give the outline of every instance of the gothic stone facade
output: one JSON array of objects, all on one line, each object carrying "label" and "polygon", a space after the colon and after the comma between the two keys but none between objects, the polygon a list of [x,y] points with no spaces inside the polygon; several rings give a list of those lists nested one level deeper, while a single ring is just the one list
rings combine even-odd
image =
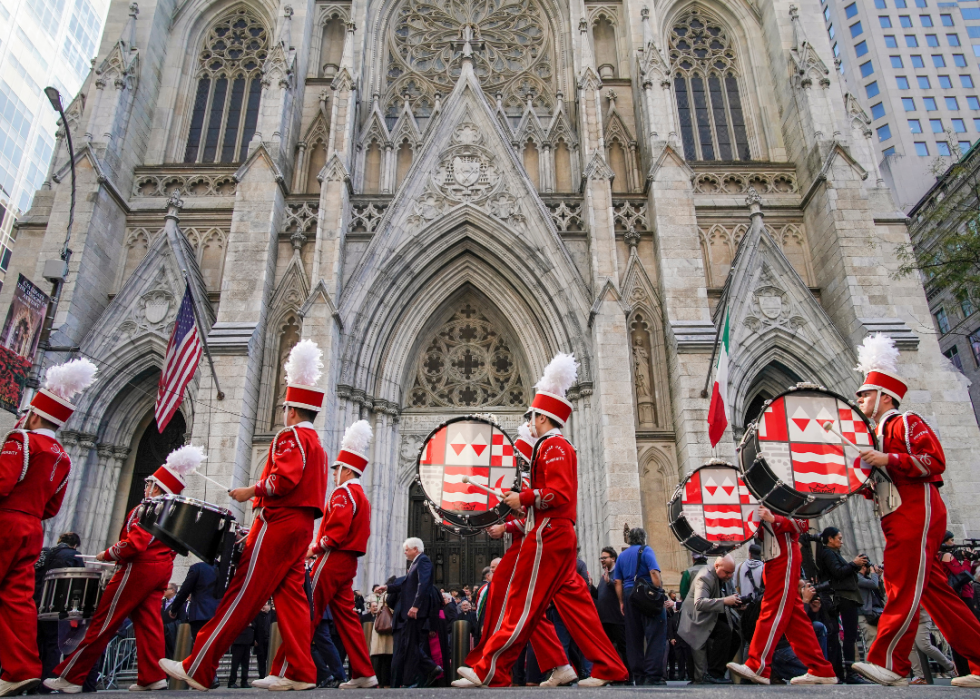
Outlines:
[{"label": "gothic stone facade", "polygon": [[[867,116],[839,83],[817,5],[755,0],[282,0],[115,0],[94,70],[66,112],[79,174],[70,274],[57,315],[53,345],[78,346],[103,369],[63,436],[76,466],[70,498],[47,534],[75,528],[91,552],[113,538],[124,513],[144,432],[150,428],[156,381],[187,271],[209,338],[223,401],[203,362],[180,412],[190,440],[207,447],[209,476],[238,486],[256,478],[279,421],[283,358],[297,338],[313,338],[325,352],[328,403],[317,425],[330,454],[347,424],[362,416],[376,427],[370,467],[363,479],[373,506],[372,538],[359,581],[366,586],[399,569],[417,447],[429,429],[453,414],[491,411],[513,430],[545,364],[558,351],[574,351],[582,366],[568,434],[580,453],[579,532],[584,560],[595,567],[600,546],[620,543],[624,524],[644,524],[670,581],[690,560],[668,531],[666,504],[681,477],[714,455],[735,459],[734,441],[766,400],[802,378],[850,394],[858,384],[853,348],[869,331],[884,330],[899,339],[910,390],[906,405],[924,414],[945,437],[954,532],[980,532],[980,512],[973,504],[980,437],[967,394],[933,337],[924,290],[913,280],[893,280],[896,246],[908,240],[907,225],[877,171]],[[70,177],[63,138],[43,188],[20,225],[12,270],[40,282],[43,261],[58,254],[69,213]],[[732,315],[732,432],[713,455],[706,432],[707,400],[702,395],[722,298]],[[877,528],[865,503],[852,502],[827,519],[844,527],[856,548],[881,556]],[[224,495],[193,480],[188,494],[221,502]]]}]

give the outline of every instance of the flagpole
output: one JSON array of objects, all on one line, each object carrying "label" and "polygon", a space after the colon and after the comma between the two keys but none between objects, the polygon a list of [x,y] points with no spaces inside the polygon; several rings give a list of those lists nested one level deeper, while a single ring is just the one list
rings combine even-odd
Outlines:
[{"label": "flagpole", "polygon": [[195,322],[204,351],[208,361],[217,393],[217,400],[223,400],[225,396],[224,392],[220,388],[207,342],[206,337],[202,330],[201,324],[197,314],[196,304],[194,300],[193,292],[189,281],[189,277],[186,270],[182,270],[183,277],[187,286],[187,290],[192,299],[192,311],[194,316]]},{"label": "flagpole", "polygon": [[716,330],[716,334],[711,359],[709,365],[709,369],[704,386],[701,392],[701,398],[707,398],[709,397],[708,389],[713,371],[722,329],[725,323],[724,315]]}]

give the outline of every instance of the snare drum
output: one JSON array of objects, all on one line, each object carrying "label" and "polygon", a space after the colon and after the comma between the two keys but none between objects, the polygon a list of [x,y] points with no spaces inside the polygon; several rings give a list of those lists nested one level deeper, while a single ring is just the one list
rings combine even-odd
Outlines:
[{"label": "snare drum", "polygon": [[817,518],[839,506],[850,496],[863,488],[871,475],[871,469],[858,459],[858,451],[848,441],[862,448],[878,448],[873,426],[853,402],[824,388],[809,384],[799,384],[766,403],[756,422],[749,425],[739,446],[740,462],[744,480],[750,491],[770,509],[783,515],[802,518]]},{"label": "snare drum", "polygon": [[230,510],[202,501],[181,496],[166,495],[143,501],[137,513],[140,526],[179,554],[193,553],[203,561],[213,564],[221,550],[225,533],[237,527],[235,518]]},{"label": "snare drum", "polygon": [[732,464],[718,460],[712,460],[692,472],[677,488],[668,505],[671,530],[682,545],[692,551],[706,555],[717,555],[727,553],[741,546],[753,538],[759,525],[754,516],[759,504],[743,483],[736,468]]},{"label": "snare drum", "polygon": [[56,621],[62,619],[75,621],[91,617],[95,610],[102,595],[104,587],[104,571],[88,567],[54,569],[45,574],[40,602],[38,608],[38,619],[42,621]]},{"label": "snare drum", "polygon": [[[494,489],[497,493],[509,491],[518,481],[518,464],[513,443],[492,416],[480,415],[467,415],[450,419],[439,426],[427,437],[420,449],[417,462],[417,477],[435,519],[456,533],[482,529],[502,521],[510,510],[500,503],[500,495],[491,494],[473,485],[477,484]],[[463,477],[470,479],[471,483],[464,483]]]}]

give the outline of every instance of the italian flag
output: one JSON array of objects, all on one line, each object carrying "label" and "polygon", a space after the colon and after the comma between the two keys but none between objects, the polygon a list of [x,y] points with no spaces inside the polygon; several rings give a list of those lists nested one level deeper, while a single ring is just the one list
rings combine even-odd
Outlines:
[{"label": "italian flag", "polygon": [[709,436],[712,448],[716,446],[729,423],[727,418],[728,402],[729,344],[729,314],[726,308],[717,364],[708,415]]}]

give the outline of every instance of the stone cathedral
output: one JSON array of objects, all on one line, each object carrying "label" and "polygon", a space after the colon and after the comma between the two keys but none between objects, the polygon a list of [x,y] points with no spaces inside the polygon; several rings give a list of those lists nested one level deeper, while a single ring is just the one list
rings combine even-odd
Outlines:
[{"label": "stone cathedral", "polygon": [[[317,423],[329,455],[335,455],[344,427],[362,417],[375,426],[371,463],[362,481],[373,506],[372,539],[360,573],[361,590],[403,569],[402,540],[420,534],[431,548],[440,586],[474,581],[495,549],[484,537],[459,540],[434,525],[415,486],[417,449],[430,430],[452,415],[492,412],[513,434],[546,362],[558,351],[573,351],[581,365],[568,436],[578,451],[580,556],[596,571],[602,545],[622,546],[624,524],[646,526],[668,583],[690,562],[669,531],[666,505],[682,476],[713,456],[735,460],[735,442],[766,400],[804,379],[851,396],[859,383],[854,348],[869,332],[884,331],[897,339],[911,391],[904,407],[921,412],[940,432],[948,459],[946,494],[956,534],[980,536],[978,429],[963,378],[940,352],[919,280],[893,277],[897,246],[908,241],[907,220],[896,207],[874,159],[870,120],[838,77],[817,3],[747,0],[139,0],[114,0],[92,73],[70,104],[46,182],[20,224],[12,269],[43,286],[42,264],[59,253],[69,215],[71,180],[64,130],[73,136],[78,184],[68,275],[51,344],[92,357],[102,372],[62,435],[75,466],[65,507],[46,533],[77,530],[88,553],[112,542],[146,475],[184,440],[206,447],[208,476],[235,486],[255,481],[282,416],[283,360],[299,338],[311,338],[324,350],[327,406]],[[186,283],[191,287],[218,381],[203,360],[180,410],[161,435],[152,416],[161,363]],[[731,430],[715,451],[708,446],[706,384],[716,332],[726,308],[731,317]],[[853,500],[824,519],[844,528],[849,548],[881,561],[880,531],[867,504]],[[222,489],[193,479],[185,493],[227,506]],[[0,296],[6,308],[13,283]]]}]

